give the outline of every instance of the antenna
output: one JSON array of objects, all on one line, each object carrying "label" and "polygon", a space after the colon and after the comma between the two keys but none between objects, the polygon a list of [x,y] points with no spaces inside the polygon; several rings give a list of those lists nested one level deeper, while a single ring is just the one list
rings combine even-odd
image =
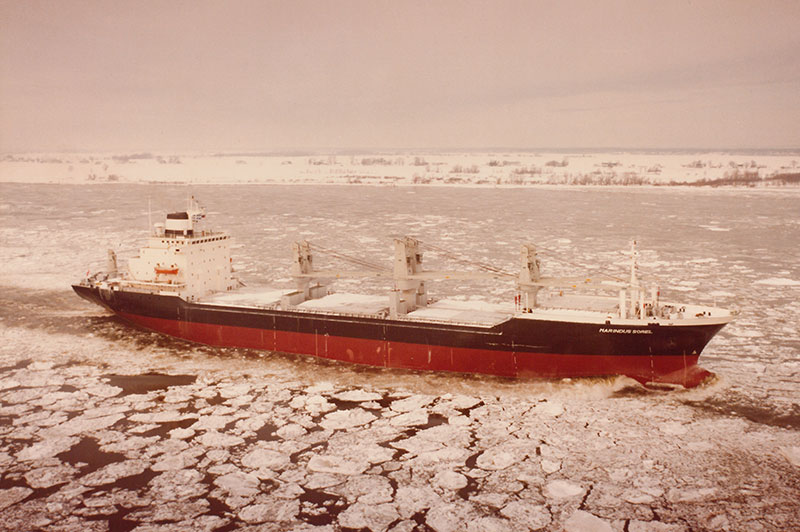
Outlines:
[{"label": "antenna", "polygon": [[152,198],[148,197],[148,231],[151,232],[153,231],[152,217],[151,204],[151,199]]}]

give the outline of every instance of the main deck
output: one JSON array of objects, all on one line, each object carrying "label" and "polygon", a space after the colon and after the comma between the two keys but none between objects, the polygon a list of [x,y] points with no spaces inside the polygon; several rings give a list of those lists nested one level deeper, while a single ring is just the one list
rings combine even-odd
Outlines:
[{"label": "main deck", "polygon": [[[258,309],[278,309],[306,313],[325,313],[376,318],[386,318],[390,315],[389,301],[386,296],[376,295],[341,293],[333,293],[319,298],[311,299],[287,308],[281,307],[281,299],[286,295],[292,293],[293,289],[286,289],[245,287],[231,292],[214,294],[197,300],[198,304],[205,305]],[[418,308],[403,316],[402,320],[437,322],[490,327],[506,321],[517,313],[514,303],[493,303],[475,299],[466,300],[452,299],[443,299]]]},{"label": "main deck", "polygon": [[[443,299],[430,302],[427,306],[418,308],[397,319],[407,321],[448,323],[474,326],[493,327],[514,317],[522,319],[639,326],[653,324],[671,326],[727,323],[733,315],[727,310],[708,306],[694,305],[675,306],[676,312],[663,316],[653,316],[646,320],[635,318],[620,318],[617,298],[594,295],[564,293],[560,291],[554,291],[541,297],[538,307],[524,311],[513,302],[501,303],[474,298],[466,299]],[[302,313],[315,313],[356,316],[374,318],[387,318],[390,314],[389,301],[385,295],[334,293],[286,308],[282,307],[282,298],[294,290],[269,287],[243,287],[234,291],[217,293],[197,300],[198,304],[224,307],[289,310]]]}]

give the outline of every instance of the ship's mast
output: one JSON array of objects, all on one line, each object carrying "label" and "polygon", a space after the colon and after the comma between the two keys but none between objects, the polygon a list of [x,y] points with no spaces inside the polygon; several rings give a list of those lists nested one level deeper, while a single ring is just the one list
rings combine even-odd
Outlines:
[{"label": "ship's mast", "polygon": [[427,306],[427,293],[424,281],[418,278],[419,274],[423,273],[422,266],[422,254],[419,248],[419,241],[411,237],[395,238],[395,254],[393,268],[395,287],[390,296],[390,312],[392,316],[404,315],[418,308]]},{"label": "ship's mast", "polygon": [[535,246],[529,243],[521,245],[521,265],[517,283],[520,291],[520,296],[525,300],[521,301],[524,311],[528,311],[537,305],[536,297],[542,286],[538,284],[541,280],[540,263],[537,254]]},{"label": "ship's mast", "polygon": [[205,218],[205,210],[199,203],[194,196],[190,196],[188,200],[187,212],[193,226]]},{"label": "ship's mast", "polygon": [[637,244],[636,240],[632,240],[630,251],[631,255],[630,270],[630,281],[629,285],[630,293],[630,298],[628,299],[625,289],[620,290],[619,301],[619,313],[621,318],[629,318],[646,319],[655,315],[660,311],[659,302],[660,290],[658,286],[651,286],[649,297],[645,286],[641,285],[638,276],[638,257]]}]

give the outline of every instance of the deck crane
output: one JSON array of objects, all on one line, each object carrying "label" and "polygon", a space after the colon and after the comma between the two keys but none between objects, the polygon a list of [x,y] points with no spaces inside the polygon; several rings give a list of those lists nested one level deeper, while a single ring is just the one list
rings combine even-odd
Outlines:
[{"label": "deck crane", "polygon": [[[423,258],[420,240],[406,236],[394,238],[394,255],[391,269],[364,259],[345,255],[335,250],[327,249],[304,240],[294,242],[292,275],[295,280],[297,290],[283,296],[282,303],[285,307],[295,306],[304,301],[321,297],[327,294],[327,289],[321,280],[343,278],[376,278],[392,280],[394,285],[390,293],[389,310],[392,316],[402,316],[419,308],[427,306],[428,300],[426,281],[439,279],[454,280],[515,279],[523,311],[529,311],[536,306],[536,295],[542,287],[573,285],[587,281],[570,278],[550,278],[541,276],[540,265],[535,246],[529,243],[522,244],[520,250],[520,269],[518,274],[510,273],[490,265],[474,263],[484,271],[446,271],[424,270],[422,266]],[[359,270],[314,270],[312,250],[320,251],[364,268]],[[445,251],[435,246],[426,245],[439,251]]]}]

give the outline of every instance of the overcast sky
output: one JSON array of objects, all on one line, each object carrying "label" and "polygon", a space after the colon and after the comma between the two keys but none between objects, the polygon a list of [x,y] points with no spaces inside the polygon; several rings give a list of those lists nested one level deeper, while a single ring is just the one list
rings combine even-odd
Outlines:
[{"label": "overcast sky", "polygon": [[391,1],[51,1],[0,0],[0,151],[272,151],[292,149],[552,147],[711,148],[800,148],[800,5],[799,1],[543,1],[539,2]]}]

